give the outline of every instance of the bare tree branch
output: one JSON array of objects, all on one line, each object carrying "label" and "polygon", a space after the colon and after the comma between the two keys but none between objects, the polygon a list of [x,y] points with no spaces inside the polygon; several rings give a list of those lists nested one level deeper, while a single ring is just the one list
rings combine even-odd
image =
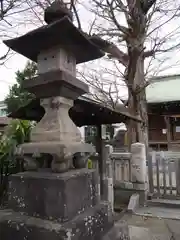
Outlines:
[{"label": "bare tree branch", "polygon": [[0,57],[0,61],[4,60],[4,58],[5,60],[8,55],[10,51],[10,49],[8,49],[6,53]]},{"label": "bare tree branch", "polygon": [[113,7],[113,5],[114,1],[112,0],[105,0],[107,1],[107,5],[109,9],[108,8],[110,17],[112,19],[118,30],[125,34],[128,34],[129,31],[128,28],[124,27],[125,26],[120,25],[116,18],[114,11],[116,8],[117,7]]},{"label": "bare tree branch", "polygon": [[82,30],[81,26],[81,22],[76,8],[74,0],[71,0],[71,2],[72,8],[76,17],[77,23],[78,23],[78,27],[81,31]]},{"label": "bare tree branch", "polygon": [[154,47],[154,49],[144,52],[144,58],[151,57],[151,56],[155,56],[155,54],[160,53],[166,53],[174,50],[175,49],[180,47],[180,43],[179,43],[175,45],[165,49],[157,49],[162,46],[161,45],[156,47]]},{"label": "bare tree branch", "polygon": [[118,60],[119,62],[125,66],[127,66],[128,58],[127,54],[124,53],[115,45],[114,44],[100,38],[100,37],[93,35],[95,36],[93,36],[89,39],[102,50],[107,53],[110,58],[114,58]]},{"label": "bare tree branch", "polygon": [[[147,122],[147,117],[145,93],[145,89],[150,82],[145,80],[148,74],[145,64],[148,62],[147,67],[152,69],[153,65],[152,60],[158,62],[159,66],[164,64],[165,59],[169,59],[167,55],[171,51],[177,50],[180,45],[177,41],[179,34],[177,29],[171,32],[169,25],[171,23],[180,16],[180,7],[179,9],[180,0],[114,0],[89,0],[88,5],[92,12],[94,21],[90,20],[91,24],[89,34],[91,34],[90,41],[106,53],[108,57],[104,63],[102,74],[99,73],[100,67],[96,71],[97,65],[93,67],[95,71],[83,72],[84,80],[96,90],[95,97],[106,104],[110,104],[115,107],[119,102],[127,104],[132,114],[136,115],[140,115],[144,122]],[[8,20],[13,16],[14,12],[22,14],[25,9],[29,10],[34,18],[28,18],[33,22],[35,18],[37,22],[43,24],[42,13],[45,7],[51,3],[51,0],[0,0],[0,22],[4,24],[1,36],[6,35],[6,26],[10,24],[14,27],[14,22]],[[74,0],[72,0],[71,7],[74,13],[78,27],[82,30],[83,25],[82,23],[85,19],[81,20],[81,13],[77,11]],[[134,126],[139,137],[137,140],[143,140],[138,132],[144,132],[147,127],[142,124],[138,128]],[[121,88],[128,88],[128,97],[127,102],[120,94]],[[162,54],[167,57],[159,59]],[[158,65],[154,71],[158,72]],[[177,36],[174,40],[173,38],[177,33]],[[3,62],[4,56],[1,57]],[[17,26],[20,23],[16,22]],[[168,31],[166,32],[166,25]]]}]

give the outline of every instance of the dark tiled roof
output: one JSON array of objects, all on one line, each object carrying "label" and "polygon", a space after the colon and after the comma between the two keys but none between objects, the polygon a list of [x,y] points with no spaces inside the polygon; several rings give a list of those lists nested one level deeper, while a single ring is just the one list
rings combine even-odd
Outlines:
[{"label": "dark tiled roof", "polygon": [[[92,125],[97,125],[106,124],[117,123],[126,122],[128,118],[129,119],[132,119],[136,121],[141,121],[140,119],[136,117],[131,115],[130,113],[124,111],[122,112],[114,110],[109,107],[104,106],[101,104],[93,100],[86,97],[81,97],[74,101],[74,106],[70,109],[69,114],[70,116],[77,126]],[[10,114],[9,116],[13,118],[25,119],[30,120],[40,121],[44,114],[44,109],[40,106],[40,102],[39,99],[34,99],[28,104],[27,105],[20,108]]]},{"label": "dark tiled roof", "polygon": [[11,118],[7,117],[0,117],[0,124],[1,126],[5,126],[8,125],[11,120]]}]

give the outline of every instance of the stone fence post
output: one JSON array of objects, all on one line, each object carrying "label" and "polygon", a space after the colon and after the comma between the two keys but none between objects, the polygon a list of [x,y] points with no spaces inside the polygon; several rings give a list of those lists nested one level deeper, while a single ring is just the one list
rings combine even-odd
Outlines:
[{"label": "stone fence post", "polygon": [[112,209],[113,211],[114,207],[114,198],[113,181],[113,173],[112,164],[111,155],[113,151],[113,150],[112,146],[108,145],[106,145],[103,150],[103,154],[105,165],[105,167],[103,175],[103,194],[102,199],[109,202]]},{"label": "stone fence post", "polygon": [[133,143],[131,146],[131,181],[137,183],[145,183],[146,181],[146,173],[147,175],[146,168],[146,152],[145,145],[141,143],[137,142],[139,143]]},{"label": "stone fence post", "polygon": [[[135,208],[139,206],[137,205],[142,205],[143,207],[146,202],[147,198],[148,188],[146,181],[147,172],[146,171],[146,156],[145,145],[141,143],[135,143],[131,145],[131,152],[129,153],[124,154],[129,161],[130,167],[129,165],[130,172],[129,181],[125,180],[124,179],[124,178],[116,180],[114,186],[114,194],[115,204],[116,208],[122,209],[121,208],[123,204],[128,205],[128,210],[131,211],[135,211]],[[114,157],[115,153],[113,153]]]}]

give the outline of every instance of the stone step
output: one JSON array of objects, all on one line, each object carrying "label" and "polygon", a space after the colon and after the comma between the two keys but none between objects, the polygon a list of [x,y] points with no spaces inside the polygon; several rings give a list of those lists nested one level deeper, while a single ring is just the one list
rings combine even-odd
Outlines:
[{"label": "stone step", "polygon": [[176,208],[180,209],[180,200],[176,200],[162,199],[150,199],[152,200],[148,200],[147,203],[148,206],[165,207],[168,208]]},{"label": "stone step", "polygon": [[0,210],[0,240],[12,240],[16,239],[21,240],[31,240],[40,239],[47,240],[51,239],[56,240],[63,240],[61,239],[70,240],[102,240],[104,235],[112,228],[113,224],[112,220],[109,216],[108,211],[108,205],[104,203],[91,208],[82,214],[80,214],[76,217],[70,221],[62,224],[54,221],[45,220],[35,217],[20,214],[11,210]]},{"label": "stone step", "polygon": [[[139,212],[139,215],[134,215],[127,213],[126,213],[122,219],[126,221],[129,227],[129,229],[131,240],[150,240],[148,239],[155,240],[172,240],[172,233],[177,232],[175,231],[179,232],[180,221],[177,221],[155,217],[149,217],[148,215],[144,216],[144,214],[147,214],[147,211],[151,209],[145,208],[143,206],[143,211]],[[154,210],[154,214],[159,215],[159,213],[157,207],[155,212]],[[170,223],[172,223],[172,224],[174,228],[173,229]],[[175,226],[174,222],[178,224]],[[180,238],[174,239],[179,240]],[[150,210],[149,213],[150,215]]]},{"label": "stone step", "polygon": [[148,228],[135,226],[130,225],[129,228],[129,230],[130,240],[153,240],[153,237],[149,229]]},{"label": "stone step", "polygon": [[[161,232],[162,233],[157,233],[151,232],[153,231],[149,228],[142,227],[138,226],[129,226],[129,232],[130,240],[172,240],[172,236],[169,232],[169,234]],[[177,239],[179,239],[178,237]]]}]

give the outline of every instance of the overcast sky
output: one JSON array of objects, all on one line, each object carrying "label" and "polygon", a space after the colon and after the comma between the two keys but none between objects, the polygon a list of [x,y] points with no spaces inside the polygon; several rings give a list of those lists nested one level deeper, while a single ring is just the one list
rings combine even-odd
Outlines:
[{"label": "overcast sky", "polygon": [[[3,100],[6,95],[8,92],[10,86],[14,83],[15,83],[15,71],[23,69],[26,63],[27,59],[22,56],[18,54],[14,54],[4,65],[0,66],[0,100]],[[179,60],[179,50],[178,50],[174,52],[173,53],[173,58],[169,61],[167,67],[168,65],[172,66],[165,69],[164,74],[176,74],[180,73],[179,64],[174,67],[171,67],[176,63],[175,62]],[[83,19],[83,29],[87,29],[89,25],[92,20],[92,16],[83,9],[82,8],[79,10],[81,14],[81,19]],[[33,28],[35,28],[35,26],[25,25],[23,26],[22,26],[20,30],[18,28],[17,33],[17,34],[22,33],[20,32],[24,33]],[[6,47],[2,42],[0,45],[0,52],[1,54],[6,52],[7,48]],[[169,29],[177,27],[174,25],[180,25],[180,23],[177,22],[170,25],[166,27],[165,32]],[[103,60],[102,59],[102,64],[104,64]]]},{"label": "overcast sky", "polygon": [[[15,71],[23,69],[28,59],[16,53],[14,53],[14,54],[4,65],[0,66],[0,101],[4,99],[4,98],[7,94],[9,90],[9,88],[14,82],[15,84]],[[37,24],[35,25],[28,22],[27,24],[26,16],[26,12],[25,14],[21,14],[21,16],[16,16],[12,18],[16,19],[13,21],[19,21],[20,18],[21,25],[12,28],[6,23],[1,21],[0,24],[0,29],[2,32],[1,28],[6,33],[9,31],[11,35],[12,35],[16,36],[21,35],[31,30],[32,29],[37,28],[36,25],[40,25],[42,24],[34,22]],[[84,29],[88,28],[89,22],[91,18],[91,15],[87,14],[87,13],[84,9],[84,7],[79,7],[79,12],[80,10],[82,19],[86,19],[82,24]],[[0,47],[0,57],[4,53],[6,53],[7,49],[5,45],[2,43],[2,39],[1,38]],[[5,37],[5,39],[11,38],[9,37]],[[24,21],[23,25],[22,21]],[[32,13],[27,13],[30,14]]]}]

